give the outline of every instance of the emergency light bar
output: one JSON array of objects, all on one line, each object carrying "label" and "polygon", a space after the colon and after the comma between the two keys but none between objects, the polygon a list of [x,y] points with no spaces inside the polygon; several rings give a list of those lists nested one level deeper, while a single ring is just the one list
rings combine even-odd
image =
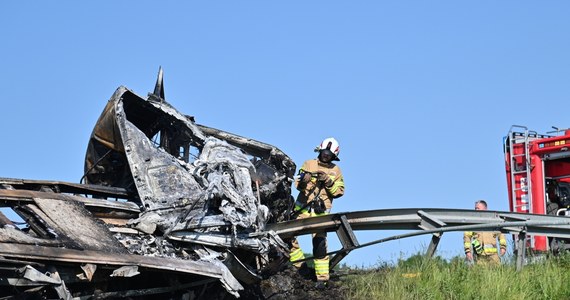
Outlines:
[{"label": "emergency light bar", "polygon": [[538,146],[540,148],[552,147],[557,146],[563,145],[570,144],[570,139],[566,140],[554,141],[551,142],[545,143],[539,143]]}]

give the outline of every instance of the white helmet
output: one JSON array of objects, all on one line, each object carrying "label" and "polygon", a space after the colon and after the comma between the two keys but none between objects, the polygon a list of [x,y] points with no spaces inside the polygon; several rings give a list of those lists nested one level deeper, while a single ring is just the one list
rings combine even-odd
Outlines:
[{"label": "white helmet", "polygon": [[338,154],[339,156],[340,151],[340,147],[338,142],[334,138],[330,137],[323,140],[319,147],[317,147],[316,151],[320,152],[324,150],[328,150],[332,152],[335,156],[333,160],[339,161]]}]

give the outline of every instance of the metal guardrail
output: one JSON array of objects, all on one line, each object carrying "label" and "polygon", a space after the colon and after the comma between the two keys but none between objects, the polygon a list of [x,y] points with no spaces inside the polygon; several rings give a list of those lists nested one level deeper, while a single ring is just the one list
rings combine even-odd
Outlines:
[{"label": "metal guardrail", "polygon": [[[433,257],[443,233],[454,231],[498,231],[518,235],[517,242],[517,267],[521,269],[524,258],[526,241],[528,236],[537,235],[570,239],[570,218],[560,216],[542,215],[496,211],[488,211],[457,209],[429,208],[401,208],[337,213],[328,215],[285,222],[267,224],[264,232],[258,232],[253,235],[275,234],[284,239],[296,236],[318,232],[335,232],[343,248],[327,253],[332,256],[330,263],[331,268],[336,265],[353,250],[393,240],[422,235],[431,234],[432,238],[426,254]],[[133,218],[139,211],[138,206],[131,202],[109,201],[101,199],[95,199],[71,195],[37,191],[0,189],[0,202],[28,203],[35,198],[45,198],[65,200],[72,200],[83,202],[86,207],[98,212],[96,216],[106,218]],[[383,238],[370,242],[360,244],[354,232],[364,230],[410,230],[411,232]],[[41,184],[36,181],[26,181],[19,184]],[[108,217],[104,212],[108,210],[113,212]],[[67,188],[71,186],[58,184],[59,187]],[[95,190],[91,192],[108,192]]]},{"label": "metal guardrail", "polygon": [[[433,234],[432,239],[426,255],[432,256],[435,252],[441,236],[444,232],[461,231],[499,231],[518,235],[517,250],[517,269],[521,269],[524,261],[526,240],[528,235],[537,235],[561,238],[570,238],[570,217],[517,213],[498,211],[489,211],[454,209],[422,208],[408,208],[406,209],[394,209],[347,212],[272,224],[268,224],[266,231],[273,231],[281,237],[286,238],[316,232],[336,232],[342,245],[342,249],[327,253],[333,256],[330,263],[331,269],[337,264],[352,250],[397,239],[428,234]],[[354,232],[360,230],[413,230],[413,232],[391,236],[359,245]]]}]

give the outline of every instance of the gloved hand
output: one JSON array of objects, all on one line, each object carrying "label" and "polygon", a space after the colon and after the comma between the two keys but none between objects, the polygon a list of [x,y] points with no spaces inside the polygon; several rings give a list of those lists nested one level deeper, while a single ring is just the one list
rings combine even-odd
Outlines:
[{"label": "gloved hand", "polygon": [[321,182],[326,186],[324,187],[331,187],[333,184],[334,183],[330,176],[325,173],[319,170],[317,180]]},{"label": "gloved hand", "polygon": [[311,180],[311,174],[306,172],[305,173],[301,173],[300,176],[300,182],[307,183]]}]

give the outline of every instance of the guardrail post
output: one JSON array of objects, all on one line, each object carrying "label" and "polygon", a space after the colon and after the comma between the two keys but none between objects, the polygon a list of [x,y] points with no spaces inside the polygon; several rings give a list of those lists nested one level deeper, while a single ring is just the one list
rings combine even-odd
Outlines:
[{"label": "guardrail post", "polygon": [[521,271],[524,264],[526,247],[526,242],[527,238],[526,231],[520,231],[518,235],[517,250],[516,269],[517,271]]},{"label": "guardrail post", "polygon": [[345,215],[340,215],[339,222],[340,220],[340,225],[336,232],[339,239],[343,247],[341,251],[337,253],[331,258],[330,263],[330,269],[333,269],[343,258],[347,256],[350,251],[354,248],[360,246],[349,223]]},{"label": "guardrail post", "polygon": [[[430,230],[445,227],[446,223],[440,220],[434,216],[423,211],[422,209],[417,212],[422,219],[419,226],[422,229],[426,230]],[[433,232],[430,244],[425,255],[431,258],[435,254],[438,245],[443,234],[443,233],[439,232],[434,234]]]}]

